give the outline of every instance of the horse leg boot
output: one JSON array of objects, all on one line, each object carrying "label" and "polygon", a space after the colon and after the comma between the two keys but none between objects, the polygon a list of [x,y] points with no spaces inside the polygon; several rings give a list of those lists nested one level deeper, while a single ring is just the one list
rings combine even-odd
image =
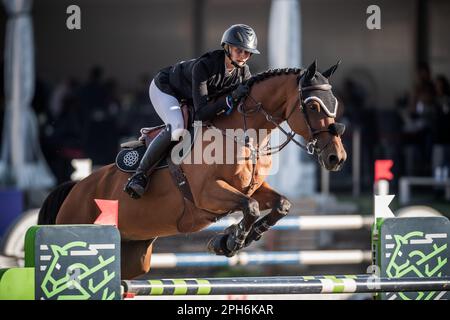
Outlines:
[{"label": "horse leg boot", "polygon": [[209,251],[218,255],[224,255],[228,257],[232,257],[241,249],[245,246],[246,239],[252,229],[253,225],[260,215],[259,205],[257,201],[251,198],[243,202],[242,209],[243,217],[239,223],[231,225],[225,229],[223,233],[219,233],[209,241],[208,246]]},{"label": "horse leg boot", "polygon": [[230,226],[226,229],[229,234],[226,245],[228,250],[235,252],[241,249],[245,246],[245,242],[247,237],[251,231],[255,222],[259,218],[260,214],[259,205],[257,201],[253,199],[249,199],[249,201],[242,207],[243,217],[239,223]]},{"label": "horse leg boot", "polygon": [[145,192],[148,182],[148,177],[152,170],[154,168],[164,155],[171,142],[171,127],[169,123],[151,142],[146,151],[134,175],[128,179],[128,181],[123,190],[128,193],[133,199],[139,199]]},{"label": "horse leg boot", "polygon": [[243,214],[243,218],[239,223],[232,225],[220,233],[215,236],[209,241],[208,246],[209,251],[218,255],[224,255],[229,257],[233,256],[236,252],[244,246],[246,237],[250,231],[254,222],[259,218],[260,214],[258,201],[249,197],[222,180],[211,180],[205,184],[200,192],[198,192],[199,196],[196,200],[196,207],[212,212],[224,213],[233,211],[242,210]]},{"label": "horse leg boot", "polygon": [[245,247],[249,246],[253,241],[258,241],[261,237],[263,233],[267,231],[273,226],[281,219],[286,216],[289,212],[291,205],[287,198],[274,191],[265,181],[258,190],[254,193],[252,197],[257,200],[261,205],[261,210],[272,209],[270,213],[261,218],[253,224],[252,228],[245,241]]}]

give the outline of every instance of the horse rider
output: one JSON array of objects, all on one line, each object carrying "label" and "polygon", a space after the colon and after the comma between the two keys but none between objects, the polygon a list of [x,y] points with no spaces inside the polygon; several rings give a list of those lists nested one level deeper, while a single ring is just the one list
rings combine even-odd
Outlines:
[{"label": "horse rider", "polygon": [[[259,54],[257,47],[257,37],[255,32],[251,27],[244,24],[236,24],[228,28],[223,34],[221,42],[222,49],[208,52],[198,58],[187,61],[182,61],[160,70],[151,83],[149,90],[150,99],[157,113],[167,126],[152,141],[148,147],[134,175],[128,181],[123,190],[136,200],[144,194],[148,181],[149,172],[157,164],[173,141],[179,141],[184,129],[184,123],[179,100],[184,99],[192,100],[195,111],[195,120],[207,121],[224,112],[229,114],[233,108],[234,103],[247,95],[249,89],[243,82],[249,79],[251,75],[249,68],[246,63],[252,54]],[[207,106],[207,96],[224,88],[239,85],[231,94],[231,103],[220,104],[212,106]]]}]

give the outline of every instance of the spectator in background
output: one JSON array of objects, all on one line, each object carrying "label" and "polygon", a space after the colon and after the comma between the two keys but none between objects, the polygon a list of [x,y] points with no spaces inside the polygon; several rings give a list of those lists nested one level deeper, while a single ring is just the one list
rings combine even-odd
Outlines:
[{"label": "spectator in background", "polygon": [[433,160],[432,162],[434,175],[438,179],[444,179],[448,178],[448,172],[450,165],[450,86],[447,78],[443,75],[438,75],[435,80],[436,96],[436,106],[435,119],[433,127]]},{"label": "spectator in background", "polygon": [[357,82],[350,78],[345,78],[343,86],[342,98],[346,106],[346,111],[344,115],[349,118],[350,123],[355,127],[361,126],[364,119],[363,114],[366,107],[367,93],[363,87]]},{"label": "spectator in background", "polygon": [[[346,76],[343,81],[342,92],[341,94],[345,111],[343,115],[347,120],[343,120],[344,124],[348,125],[348,132],[342,137],[344,145],[349,146],[353,146],[353,135],[358,129],[361,136],[360,163],[374,163],[375,146],[379,143],[377,140],[376,114],[373,106],[369,106],[369,94],[368,90],[374,90],[373,87],[366,88],[361,81]],[[371,186],[373,174],[371,167],[367,166],[361,166],[361,180],[363,184]],[[342,179],[351,176],[351,166],[344,166],[342,171],[346,172]],[[349,152],[348,157],[353,160],[353,154]],[[373,76],[367,70],[368,77]],[[352,184],[351,180],[349,183]]]},{"label": "spectator in background", "polygon": [[435,84],[436,88],[436,99],[439,111],[440,112],[447,117],[450,112],[450,86],[449,82],[445,76],[443,75],[438,75],[436,78]]},{"label": "spectator in background", "polygon": [[78,86],[75,79],[66,78],[58,84],[56,86],[53,91],[51,95],[49,103],[47,116],[55,120],[59,118],[63,109],[64,105],[64,101],[68,95],[72,95],[76,93],[74,91]]},{"label": "spectator in background", "polygon": [[91,150],[95,152],[95,158],[93,158],[93,164],[98,165],[106,165],[114,162],[119,146],[119,135],[118,120],[121,109],[121,104],[119,96],[117,83],[115,79],[109,78],[104,82],[105,104],[105,108],[102,110],[97,110],[94,112],[98,113],[98,117],[91,124],[90,131],[94,132],[95,136],[90,136],[90,144],[94,149]]},{"label": "spectator in background", "polygon": [[80,95],[80,101],[84,110],[84,114],[90,118],[95,117],[94,111],[101,110],[105,110],[106,99],[105,86],[104,88],[103,80],[104,72],[102,67],[98,66],[95,66],[90,69],[87,82],[80,88],[79,97]]},{"label": "spectator in background", "polygon": [[435,106],[435,99],[436,93],[434,85],[428,64],[424,63],[420,63],[418,67],[416,77],[416,81],[413,93],[412,94],[412,103],[410,106],[412,114],[415,114],[420,116],[424,115],[428,115],[432,113]]},{"label": "spectator in background", "polygon": [[134,94],[133,105],[138,109],[145,109],[145,106],[147,106],[151,103],[149,97],[149,92],[148,90],[149,84],[153,78],[149,74],[145,73],[138,77],[138,85],[136,90]]},{"label": "spectator in background", "polygon": [[76,80],[67,78],[56,86],[47,104],[45,112],[47,119],[43,132],[42,147],[47,160],[59,183],[69,180],[73,169],[71,165],[72,160],[78,158],[90,158],[95,166],[105,165],[114,162],[119,143],[119,132],[117,126],[117,119],[120,118],[121,105],[116,82],[113,78],[103,81],[103,68],[96,66],[90,69],[88,79],[84,85],[80,85]]},{"label": "spectator in background", "polygon": [[105,89],[106,101],[107,112],[108,116],[117,117],[121,110],[121,108],[120,97],[119,97],[117,81],[113,78],[110,78],[106,80],[104,85]]},{"label": "spectator in background", "polygon": [[85,153],[83,147],[83,141],[80,135],[83,130],[84,120],[81,104],[78,96],[79,88],[79,84],[77,80],[73,79],[64,79],[61,83],[57,85],[50,99],[49,110],[47,113],[47,122],[44,128],[42,146],[48,162],[59,183],[70,180],[70,176],[74,170],[70,162],[76,158],[85,158]]},{"label": "spectator in background", "polygon": [[415,84],[411,97],[410,103],[407,109],[403,111],[402,118],[404,123],[405,151],[405,164],[406,174],[411,176],[418,175],[431,175],[432,133],[432,129],[436,105],[435,100],[436,94],[429,67],[427,63],[420,63],[417,69]]},{"label": "spectator in background", "polygon": [[106,82],[103,80],[104,74],[103,68],[99,66],[93,66],[90,71],[87,82],[81,88],[79,94],[83,119],[84,119],[83,142],[87,157],[91,159],[94,166],[99,166],[108,164],[113,162],[117,148],[118,141],[117,126],[114,114],[110,115],[110,110],[114,113],[118,103],[117,90],[115,81],[111,79]]},{"label": "spectator in background", "polygon": [[137,138],[139,135],[140,128],[156,126],[163,124],[162,120],[160,119],[152,105],[149,96],[149,85],[153,77],[148,74],[142,74],[138,79],[137,86],[132,95],[130,106],[119,119],[122,137],[126,140],[133,138]]}]

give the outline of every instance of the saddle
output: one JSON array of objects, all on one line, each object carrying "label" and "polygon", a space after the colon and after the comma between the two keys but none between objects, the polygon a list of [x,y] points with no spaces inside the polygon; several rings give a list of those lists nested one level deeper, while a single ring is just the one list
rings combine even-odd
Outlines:
[{"label": "saddle", "polygon": [[[130,141],[121,144],[122,151],[120,150],[116,157],[115,162],[116,167],[123,172],[132,174],[136,171],[143,156],[148,146],[152,141],[166,126],[165,124],[148,128],[142,128],[140,131],[141,135],[138,140]],[[154,171],[166,168],[169,168],[172,178],[186,199],[193,201],[193,199],[188,182],[180,166],[173,163],[171,159],[171,149],[179,142],[174,142],[168,149],[165,154],[153,170]],[[184,122],[184,129],[188,130],[191,137],[191,145],[188,152],[192,149],[195,139],[195,128],[193,127],[194,111],[194,107],[183,101],[180,105]],[[180,154],[181,158],[186,155]]]},{"label": "saddle", "polygon": [[[141,135],[138,140],[129,141],[121,144],[120,146],[122,150],[120,150],[116,157],[115,163],[118,169],[127,173],[134,173],[137,169],[142,158],[148,146],[161,130],[165,129],[166,125],[164,124],[155,127],[143,128],[139,131]],[[189,131],[193,138],[192,126],[193,120],[193,108],[186,103],[180,105],[184,122],[184,128]],[[172,145],[154,169],[155,170],[166,168],[168,167],[167,161],[167,157],[174,145]]]}]

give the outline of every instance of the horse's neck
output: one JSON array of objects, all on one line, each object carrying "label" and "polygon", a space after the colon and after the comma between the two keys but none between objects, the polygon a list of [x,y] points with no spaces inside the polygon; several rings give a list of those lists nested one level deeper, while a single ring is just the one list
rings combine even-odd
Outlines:
[{"label": "horse's neck", "polygon": [[[288,103],[291,99],[292,94],[298,95],[295,80],[296,74],[289,74],[287,75],[281,75],[272,77],[258,83],[254,84],[251,90],[250,96],[245,100],[243,109],[248,112],[257,108],[257,103],[261,103],[262,108],[274,118],[278,124],[284,121],[283,117],[285,113],[285,109],[288,107]],[[214,125],[221,129],[252,129],[257,132],[264,129],[268,136],[257,134],[258,144],[264,143],[265,140],[269,138],[271,131],[277,126],[266,119],[266,117],[262,111],[250,112],[246,117],[236,109],[228,116],[221,116],[213,121]]]}]

